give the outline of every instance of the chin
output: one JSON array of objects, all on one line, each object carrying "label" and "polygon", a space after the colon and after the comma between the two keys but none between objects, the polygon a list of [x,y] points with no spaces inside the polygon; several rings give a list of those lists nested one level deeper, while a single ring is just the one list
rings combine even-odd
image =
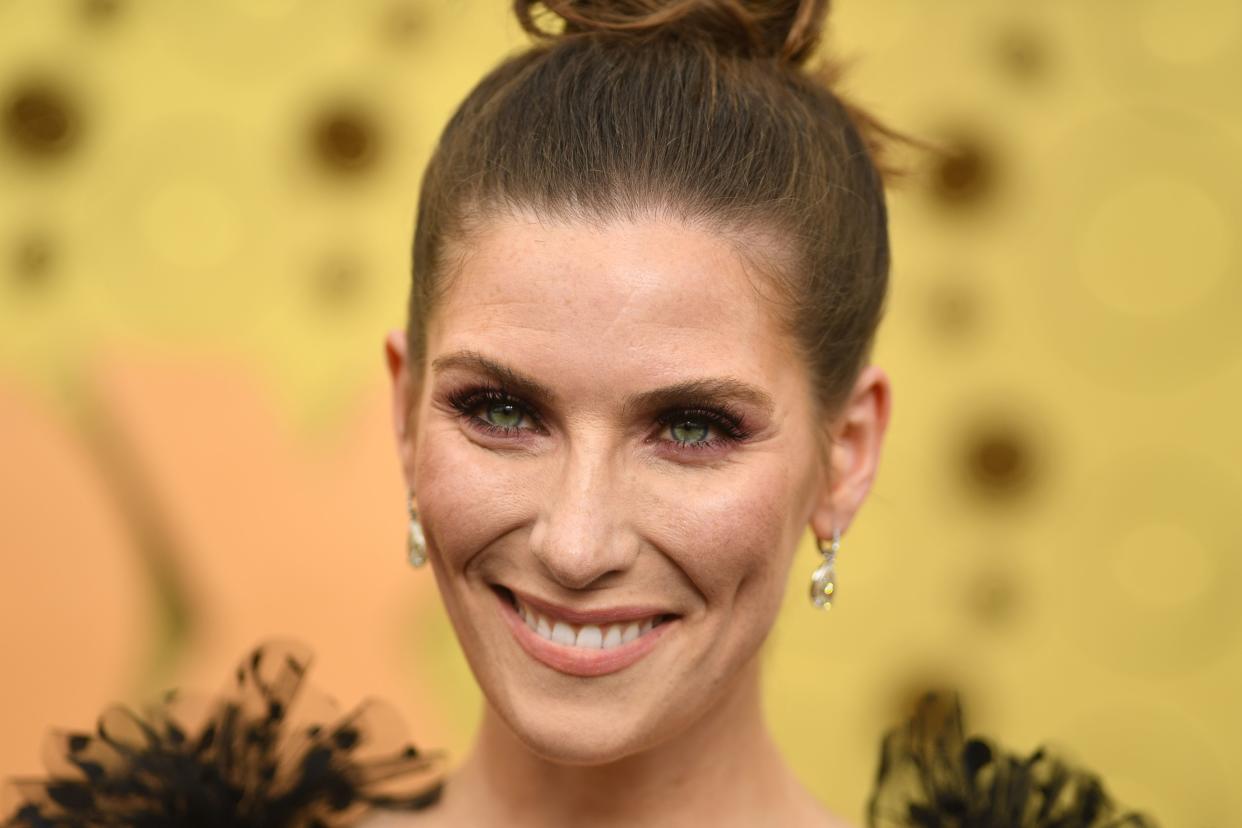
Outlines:
[{"label": "chin", "polygon": [[578,766],[599,766],[614,763],[651,747],[660,741],[658,734],[668,735],[676,729],[667,723],[647,722],[639,711],[621,709],[617,704],[601,704],[584,699],[578,702],[550,703],[546,700],[533,699],[515,704],[517,709],[498,712],[515,736],[530,750],[542,759],[560,764]]},{"label": "chin", "polygon": [[[541,759],[565,765],[598,766],[613,763],[657,746],[681,733],[717,701],[735,660],[722,656],[719,633],[662,605],[624,605],[589,611],[559,607],[493,583],[464,593],[460,601],[446,602],[462,649],[495,719],[519,742]],[[584,647],[581,639],[591,625],[610,634]],[[580,638],[573,646],[557,637],[557,627]],[[746,650],[746,642],[731,642],[728,653]]]},{"label": "chin", "polygon": [[672,652],[652,652],[649,657],[616,672],[592,677],[569,675],[537,662],[504,634],[498,639],[485,634],[471,637],[464,649],[477,681],[492,712],[517,741],[542,759],[564,765],[585,766],[607,765],[653,747],[680,731],[691,720],[684,712],[698,707],[683,697],[694,677],[677,671],[680,653],[672,640]]}]

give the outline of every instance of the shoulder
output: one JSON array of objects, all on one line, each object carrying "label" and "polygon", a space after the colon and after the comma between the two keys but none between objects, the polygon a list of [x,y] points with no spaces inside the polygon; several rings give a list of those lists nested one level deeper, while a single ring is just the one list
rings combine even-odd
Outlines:
[{"label": "shoulder", "polygon": [[377,810],[369,814],[359,822],[355,828],[438,828],[449,824],[438,809],[432,808],[413,811]]},{"label": "shoulder", "polygon": [[378,808],[414,811],[430,807],[439,797],[442,763],[438,754],[423,754],[389,725],[399,719],[385,703],[369,699],[348,712],[317,719],[299,718],[298,699],[306,697],[305,678],[311,658],[308,649],[296,643],[272,641],[255,646],[239,663],[227,692],[208,700],[206,715],[193,727],[186,721],[175,690],[142,715],[122,706],[111,706],[98,717],[96,732],[54,733],[55,745],[46,777],[11,779],[18,801],[0,820],[7,826],[82,826],[102,824],[155,826],[244,824],[277,828],[288,825],[354,826]]},{"label": "shoulder", "polygon": [[1013,755],[982,735],[965,736],[960,699],[953,693],[928,693],[920,699],[909,719],[886,734],[881,747],[876,783],[867,806],[868,828],[915,828],[938,825],[1020,826],[1024,828],[1156,828],[1156,823],[1142,814],[1126,811],[1107,794],[1102,780],[1088,769],[1076,768],[1042,747],[1025,756]]}]

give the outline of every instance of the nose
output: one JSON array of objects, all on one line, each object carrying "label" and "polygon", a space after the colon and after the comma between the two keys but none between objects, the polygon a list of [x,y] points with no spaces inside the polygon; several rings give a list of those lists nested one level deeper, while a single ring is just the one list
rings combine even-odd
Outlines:
[{"label": "nose", "polygon": [[548,481],[540,517],[531,534],[532,551],[549,577],[567,589],[580,589],[596,586],[631,567],[638,551],[637,538],[626,529],[627,496],[620,479],[624,471],[611,453],[605,437],[586,445],[580,442],[567,450],[553,480]]}]

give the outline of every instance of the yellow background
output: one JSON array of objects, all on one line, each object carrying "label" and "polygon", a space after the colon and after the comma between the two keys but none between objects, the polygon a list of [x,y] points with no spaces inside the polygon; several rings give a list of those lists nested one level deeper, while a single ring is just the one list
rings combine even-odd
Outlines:
[{"label": "yellow background", "polygon": [[[88,727],[108,701],[138,702],[171,685],[214,691],[250,645],[275,634],[305,640],[318,655],[311,679],[348,707],[369,694],[395,702],[420,745],[465,750],[480,701],[425,572],[404,564],[404,499],[389,427],[381,335],[402,325],[419,173],[451,109],[490,66],[525,42],[501,0],[0,0],[0,774],[37,771],[47,726]],[[883,730],[921,687],[950,684],[964,689],[968,725],[1024,752],[1045,741],[1102,775],[1120,800],[1181,828],[1241,825],[1242,661],[1242,467],[1242,250],[1242,5],[1230,0],[1056,0],[1039,4],[953,0],[839,0],[829,48],[856,61],[841,90],[895,125],[953,148],[892,194],[893,290],[876,357],[895,379],[895,415],[877,489],[838,557],[838,606],[827,616],[810,610],[804,592],[816,556],[801,549],[784,612],[767,651],[770,719],[802,777],[831,807],[860,824]]]}]

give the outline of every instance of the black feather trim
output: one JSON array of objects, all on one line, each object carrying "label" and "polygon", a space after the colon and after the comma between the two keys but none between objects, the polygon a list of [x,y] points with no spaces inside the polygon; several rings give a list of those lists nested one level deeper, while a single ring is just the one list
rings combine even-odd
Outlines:
[{"label": "black feather trim", "polygon": [[209,703],[207,718],[191,730],[181,719],[178,693],[171,691],[145,717],[117,704],[99,715],[96,733],[55,733],[48,778],[13,779],[19,802],[3,824],[12,828],[84,828],[98,826],[213,828],[238,825],[242,828],[335,828],[354,824],[373,808],[419,810],[435,804],[441,792],[443,761],[439,754],[423,754],[404,741],[404,728],[394,710],[382,702],[367,699],[348,713],[325,720],[291,721],[292,702],[312,691],[302,683],[311,659],[308,649],[296,643],[269,641],[255,647],[236,669],[234,689]]},{"label": "black feather trim", "polygon": [[1072,768],[1041,747],[1025,758],[1005,753],[983,737],[965,738],[959,697],[955,694],[927,693],[921,698],[911,719],[888,732],[884,738],[875,787],[867,807],[869,828],[1157,828],[1147,816],[1121,810],[1108,796],[1100,780],[1090,772]]}]

